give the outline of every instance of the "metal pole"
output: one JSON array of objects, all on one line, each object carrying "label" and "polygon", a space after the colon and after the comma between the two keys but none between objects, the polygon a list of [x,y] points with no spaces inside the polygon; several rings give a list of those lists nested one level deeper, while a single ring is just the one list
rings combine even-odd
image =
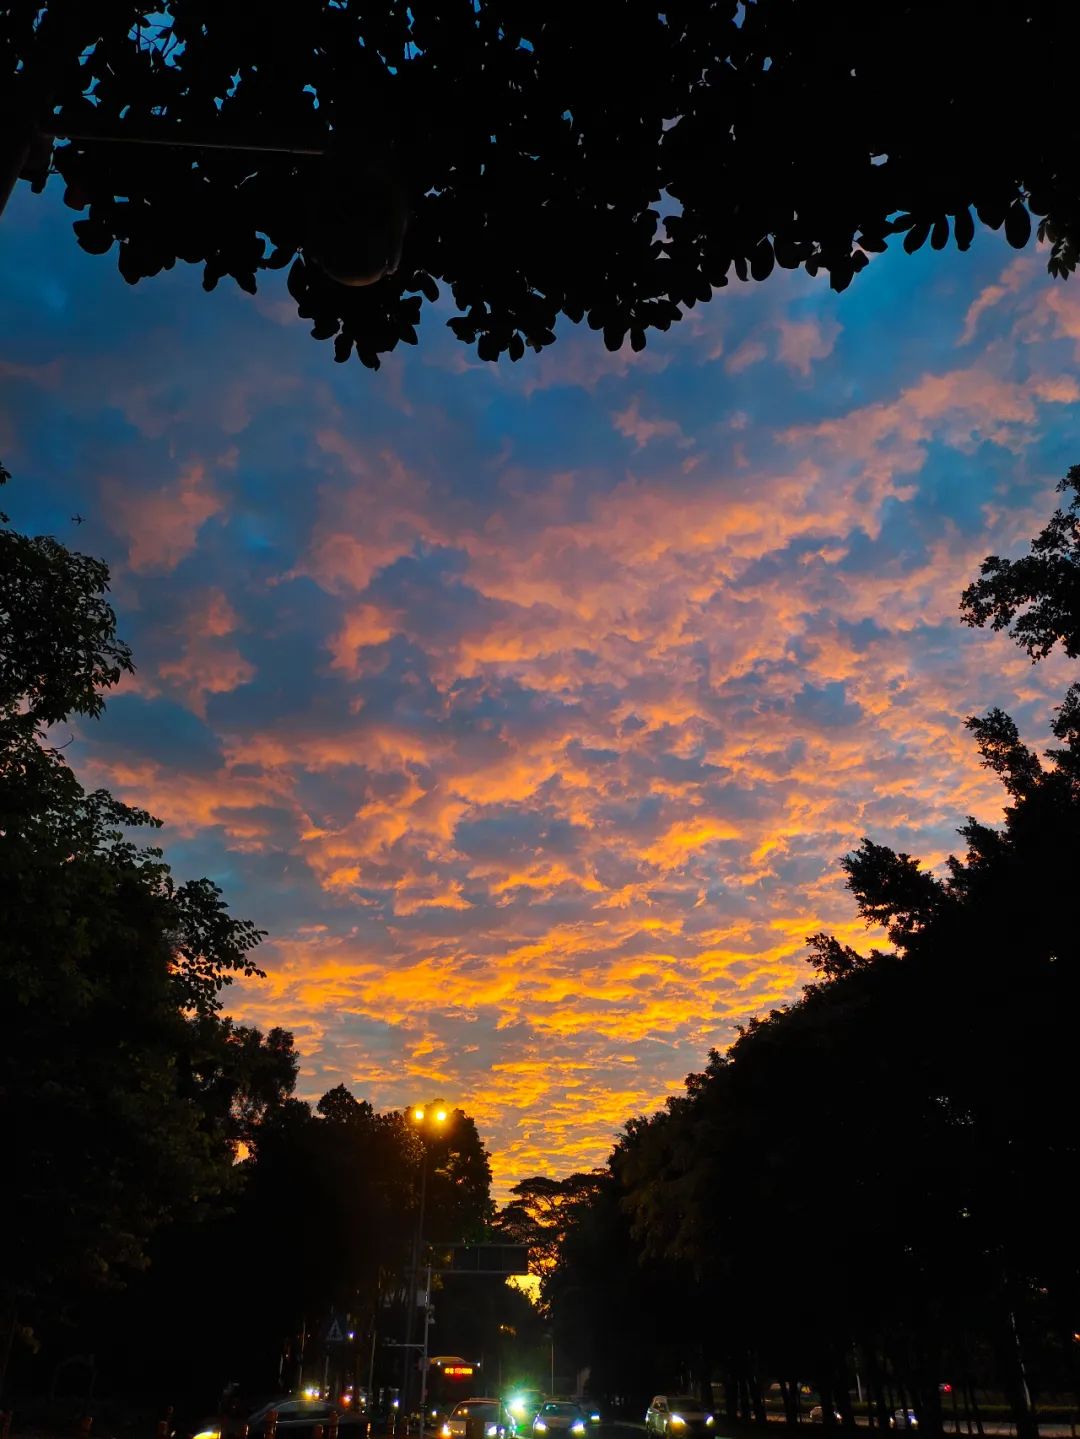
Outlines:
[{"label": "metal pole", "polygon": [[373,1326],[368,1376],[367,1399],[369,1416],[373,1409],[374,1400],[373,1387],[373,1383],[376,1343],[376,1332],[373,1321]]},{"label": "metal pole", "polygon": [[431,1321],[431,1292],[432,1268],[430,1260],[427,1265],[423,1325],[423,1338],[420,1389],[420,1436],[423,1437],[426,1413],[429,1336],[429,1329]]},{"label": "metal pole", "polygon": [[408,1425],[408,1411],[410,1364],[415,1318],[419,1259],[424,1221],[429,1150],[426,1140],[420,1137],[424,1146],[421,1166],[419,1199],[417,1223],[414,1238],[409,1293],[407,1297],[406,1328],[406,1346],[404,1352],[402,1392],[402,1406],[405,1412],[406,1429]]}]

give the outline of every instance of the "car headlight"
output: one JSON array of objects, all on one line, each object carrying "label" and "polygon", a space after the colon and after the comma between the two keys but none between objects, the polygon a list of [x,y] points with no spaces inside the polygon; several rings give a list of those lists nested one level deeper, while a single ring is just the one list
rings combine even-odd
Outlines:
[{"label": "car headlight", "polygon": [[194,1437],[194,1439],[220,1439],[220,1431],[207,1429],[199,1432]]},{"label": "car headlight", "polygon": [[600,1422],[600,1414],[596,1412],[590,1414],[590,1420],[595,1423]]},{"label": "car headlight", "polygon": [[571,1428],[571,1432],[575,1434],[585,1434],[585,1425],[583,1420],[577,1420],[572,1423]]},{"label": "car headlight", "polygon": [[715,1415],[709,1414],[705,1416],[705,1422],[706,1426],[713,1426],[715,1421],[714,1416]]},{"label": "car headlight", "polygon": [[548,1425],[539,1419],[534,1422],[534,1432],[539,1433],[547,1433]]},{"label": "car headlight", "polygon": [[451,1439],[451,1432],[452,1432],[448,1423],[444,1423],[440,1430],[441,1439]]},{"label": "car headlight", "polygon": [[498,1431],[496,1423],[489,1423],[485,1429],[485,1434],[488,1439],[494,1439]]},{"label": "car headlight", "polygon": [[671,1423],[675,1426],[681,1427],[685,1425],[685,1420],[681,1415],[675,1414],[671,1414]]}]

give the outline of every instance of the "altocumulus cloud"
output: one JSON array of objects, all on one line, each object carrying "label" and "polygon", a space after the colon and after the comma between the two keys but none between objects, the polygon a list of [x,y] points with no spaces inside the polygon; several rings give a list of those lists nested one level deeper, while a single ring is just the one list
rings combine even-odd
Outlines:
[{"label": "altocumulus cloud", "polygon": [[50,530],[110,560],[118,607],[141,668],[99,724],[82,727],[69,751],[84,776],[166,816],[165,845],[183,871],[219,877],[235,910],[269,927],[267,983],[233,991],[242,1018],[296,1028],[310,1095],[342,1080],[383,1106],[440,1092],[476,1113],[493,1148],[499,1181],[596,1162],[627,1115],[655,1105],[750,1013],[788,998],[803,978],[803,938],[822,926],[858,938],[837,860],[865,831],[941,863],[965,813],[996,819],[1001,796],[974,761],[961,718],[991,703],[1006,703],[1037,740],[1062,677],[1053,664],[1034,673],[1001,637],[959,631],[956,599],[984,553],[1014,549],[1044,516],[1076,422],[1080,301],[987,237],[972,255],[878,259],[843,298],[798,275],[726,291],[640,355],[609,355],[573,327],[550,353],[497,370],[471,362],[437,327],[379,374],[331,366],[277,296],[204,295],[183,270],[132,289],[72,244],[63,208],[50,197],[31,206],[18,198],[4,225],[1,446],[18,482],[6,502],[20,525]]}]

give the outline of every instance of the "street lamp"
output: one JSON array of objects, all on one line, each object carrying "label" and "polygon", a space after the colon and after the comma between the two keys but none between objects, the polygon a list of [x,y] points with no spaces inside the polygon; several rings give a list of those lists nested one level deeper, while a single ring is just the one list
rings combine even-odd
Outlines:
[{"label": "street lamp", "polygon": [[405,1370],[402,1387],[407,1423],[409,1393],[410,1353],[415,1346],[422,1349],[423,1369],[421,1380],[421,1411],[420,1434],[422,1439],[424,1419],[423,1410],[426,1399],[426,1362],[428,1339],[428,1304],[430,1296],[430,1265],[425,1296],[424,1332],[422,1346],[413,1345],[420,1249],[422,1245],[426,1200],[426,1188],[430,1154],[429,1141],[430,1136],[441,1131],[449,1119],[449,1111],[440,1102],[428,1108],[418,1105],[412,1109],[409,1116],[421,1139],[423,1153],[420,1168],[420,1181],[416,1228],[414,1236],[409,1297],[406,1320]]}]

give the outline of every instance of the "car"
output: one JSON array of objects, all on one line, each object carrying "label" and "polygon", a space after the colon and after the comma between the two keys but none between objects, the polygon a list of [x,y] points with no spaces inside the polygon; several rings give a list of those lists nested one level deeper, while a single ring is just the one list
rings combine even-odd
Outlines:
[{"label": "car", "polygon": [[438,1430],[440,1439],[509,1439],[517,1432],[513,1416],[499,1398],[487,1397],[477,1397],[459,1402]]},{"label": "car", "polygon": [[912,1408],[902,1409],[896,1409],[890,1420],[890,1427],[898,1428],[919,1429],[919,1423],[916,1412]]},{"label": "car", "polygon": [[543,1404],[534,1418],[531,1429],[532,1435],[539,1439],[548,1434],[580,1436],[585,1435],[587,1428],[586,1415],[577,1402],[563,1400],[550,1400]]},{"label": "car", "polygon": [[645,1426],[648,1433],[670,1437],[670,1439],[685,1439],[685,1436],[710,1434],[713,1430],[715,1421],[712,1413],[696,1398],[686,1394],[672,1396],[656,1395],[651,1402],[645,1415]]},{"label": "car", "polygon": [[[328,1426],[336,1410],[340,1426],[352,1428],[367,1418],[361,1414],[355,1414],[347,1407],[337,1406],[328,1401],[305,1396],[297,1397],[287,1396],[266,1403],[249,1415],[246,1422],[246,1432],[251,1439],[261,1439],[267,1432],[269,1418],[272,1413],[277,1415],[276,1430],[295,1439],[304,1439],[313,1434],[316,1425]],[[241,1420],[227,1413],[208,1420],[198,1431],[194,1439],[222,1439],[245,1431],[245,1426]]]},{"label": "car", "polygon": [[[809,1412],[809,1418],[811,1423],[824,1423],[824,1408],[820,1403],[812,1407]],[[833,1422],[840,1425],[843,1421],[843,1416],[835,1408],[832,1412],[833,1416]]]},{"label": "car", "polygon": [[601,1422],[601,1416],[597,1404],[585,1396],[577,1395],[556,1394],[549,1396],[551,1401],[576,1404],[590,1424],[597,1424]]},{"label": "car", "polygon": [[311,1433],[317,1424],[327,1426],[336,1411],[340,1426],[354,1427],[366,1419],[366,1415],[352,1410],[349,1404],[306,1396],[288,1397],[267,1403],[250,1415],[247,1421],[248,1439],[256,1439],[265,1433],[268,1418],[271,1412],[277,1413],[277,1430],[298,1439],[306,1432]]}]

